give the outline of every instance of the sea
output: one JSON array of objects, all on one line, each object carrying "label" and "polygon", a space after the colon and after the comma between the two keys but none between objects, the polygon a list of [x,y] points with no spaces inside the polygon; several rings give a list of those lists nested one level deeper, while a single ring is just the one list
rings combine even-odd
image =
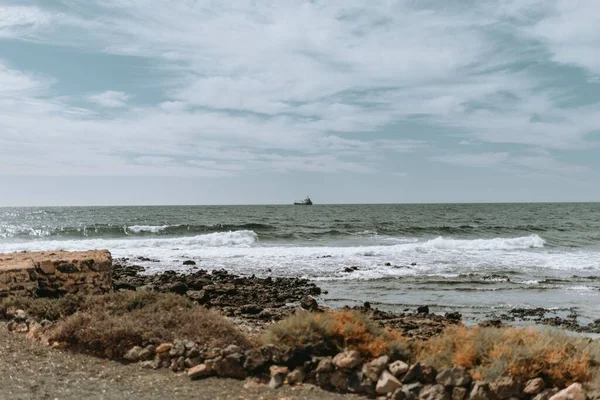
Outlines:
[{"label": "sea", "polygon": [[280,277],[302,277],[315,281],[326,292],[319,301],[330,307],[359,305],[366,301],[383,310],[400,311],[427,304],[432,312],[460,311],[467,321],[476,321],[517,308],[545,308],[567,313],[578,313],[581,324],[600,317],[600,203],[529,204],[417,204],[210,206],[68,207],[0,208],[0,252],[43,250],[72,250],[109,249],[114,258],[126,257],[151,273],[167,270],[190,271],[183,260],[195,260],[199,269],[224,269],[237,274]]}]

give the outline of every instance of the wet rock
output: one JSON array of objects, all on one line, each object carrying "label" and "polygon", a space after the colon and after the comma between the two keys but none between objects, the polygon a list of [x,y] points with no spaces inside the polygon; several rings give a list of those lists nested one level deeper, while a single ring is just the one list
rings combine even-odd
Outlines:
[{"label": "wet rock", "polygon": [[427,385],[422,388],[419,394],[418,400],[451,400],[450,394],[446,391],[444,386],[437,384],[435,385]]},{"label": "wet rock", "polygon": [[429,307],[426,305],[422,305],[424,306],[419,306],[417,309],[417,313],[420,314],[429,314]]},{"label": "wet rock", "polygon": [[385,370],[384,370],[378,380],[376,386],[376,394],[382,394],[393,393],[398,389],[402,387],[402,383],[395,378],[392,374]]},{"label": "wet rock", "polygon": [[521,381],[511,376],[506,376],[500,378],[493,382],[489,385],[491,392],[495,394],[498,398],[503,399],[508,399],[512,397],[519,397],[523,389],[523,385]]},{"label": "wet rock", "polygon": [[448,312],[445,314],[445,318],[454,321],[460,321],[462,318],[462,314],[458,312]]},{"label": "wet rock", "polygon": [[186,293],[188,290],[188,286],[184,283],[180,282],[176,282],[169,286],[168,287],[168,291],[182,295]]},{"label": "wet rock", "polygon": [[300,299],[300,304],[303,309],[311,311],[314,311],[318,309],[318,305],[317,301],[313,298],[309,296],[305,296]]},{"label": "wet rock", "polygon": [[532,379],[527,382],[523,391],[524,394],[533,395],[535,395],[541,393],[545,388],[545,383],[543,379],[541,378],[534,378],[536,379]]},{"label": "wet rock", "polygon": [[374,382],[378,380],[380,375],[386,367],[389,362],[389,358],[386,354],[369,362],[364,364],[362,368],[362,371],[364,375]]},{"label": "wet rock", "polygon": [[196,265],[196,262],[192,260],[185,260],[184,262],[183,260],[183,265],[190,266]]},{"label": "wet rock", "polygon": [[550,400],[586,400],[586,395],[584,389],[580,383],[574,383],[566,388],[560,391],[551,397],[550,396]]},{"label": "wet rock", "polygon": [[441,385],[449,387],[466,386],[470,384],[471,380],[471,376],[465,368],[461,367],[454,367],[442,370],[436,377],[436,382]]},{"label": "wet rock", "polygon": [[359,352],[354,350],[348,350],[337,354],[333,359],[333,364],[337,367],[343,369],[351,369],[357,367],[361,362],[361,357]]}]

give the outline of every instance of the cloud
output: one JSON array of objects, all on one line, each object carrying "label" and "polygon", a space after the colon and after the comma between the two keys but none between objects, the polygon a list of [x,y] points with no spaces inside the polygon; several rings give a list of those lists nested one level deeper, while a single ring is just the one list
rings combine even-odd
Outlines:
[{"label": "cloud", "polygon": [[[63,94],[55,78],[47,77],[40,59],[40,71],[25,71],[0,63],[1,151],[5,156],[0,165],[5,174],[68,173],[90,174],[194,176],[252,173],[258,171],[319,171],[362,174],[380,172],[403,154],[421,152],[420,159],[451,165],[494,167],[508,163],[514,168],[564,170],[551,156],[529,155],[532,148],[556,151],[589,149],[591,133],[600,130],[600,108],[597,101],[577,102],[578,91],[555,80],[562,74],[544,76],[532,66],[575,65],[591,76],[599,73],[597,23],[594,2],[539,1],[475,2],[431,2],[350,0],[343,2],[281,0],[261,2],[240,1],[231,3],[97,0],[72,0],[59,6],[41,1],[39,7],[3,6],[0,0],[0,37],[66,47],[103,56],[107,63],[123,56],[144,58],[150,69],[165,73],[160,82],[151,81],[145,70],[136,70],[140,82],[126,88],[116,80],[96,93]],[[448,142],[514,146],[510,150],[458,153],[446,149]],[[160,87],[161,95],[149,99],[134,90],[149,86]],[[10,151],[36,155],[27,161],[11,158]],[[44,148],[54,148],[54,155],[44,153]],[[119,112],[103,112],[97,106]]]},{"label": "cloud", "polygon": [[117,91],[109,91],[111,90],[100,93],[94,94],[88,96],[88,100],[102,107],[111,108],[118,108],[126,106],[126,101],[130,98],[126,93]]}]

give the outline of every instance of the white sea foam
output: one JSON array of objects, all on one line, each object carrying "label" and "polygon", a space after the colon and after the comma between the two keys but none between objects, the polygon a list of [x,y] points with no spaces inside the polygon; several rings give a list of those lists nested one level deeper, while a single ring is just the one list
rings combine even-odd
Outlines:
[{"label": "white sea foam", "polygon": [[126,227],[126,233],[127,231],[131,232],[136,233],[146,232],[157,233],[169,228],[169,225],[155,226],[137,225],[133,225],[135,226]]}]

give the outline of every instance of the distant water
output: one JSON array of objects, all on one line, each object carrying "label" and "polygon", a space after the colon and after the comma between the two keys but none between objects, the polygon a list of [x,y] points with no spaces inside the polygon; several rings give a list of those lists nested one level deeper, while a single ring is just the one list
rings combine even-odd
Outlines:
[{"label": "distant water", "polygon": [[[185,270],[181,260],[194,258],[203,269],[225,268],[233,272],[247,274],[308,277],[330,292],[324,297],[327,304],[333,306],[353,304],[367,300],[381,308],[398,310],[422,304],[433,305],[433,311],[458,310],[473,318],[483,318],[493,310],[501,311],[514,307],[542,307],[576,311],[588,319],[600,319],[600,203],[580,204],[358,205],[271,206],[115,207],[23,208],[0,208],[0,252],[59,249],[72,250],[108,248],[115,257],[150,257],[160,262],[136,262],[152,271],[171,269]],[[354,272],[344,272],[345,267],[359,267]]]}]

